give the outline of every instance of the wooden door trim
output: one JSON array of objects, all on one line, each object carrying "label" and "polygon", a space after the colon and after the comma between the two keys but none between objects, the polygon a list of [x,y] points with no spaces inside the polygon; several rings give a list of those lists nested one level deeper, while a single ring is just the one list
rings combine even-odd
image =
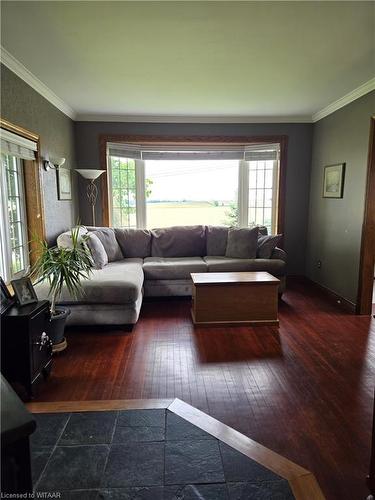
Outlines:
[{"label": "wooden door trim", "polygon": [[[120,143],[150,145],[154,144],[179,146],[188,145],[206,146],[223,144],[238,145],[248,145],[256,143],[280,143],[280,162],[277,223],[277,233],[284,234],[285,228],[285,209],[286,187],[287,154],[288,140],[288,136],[284,135],[270,136],[173,136],[121,135],[111,135],[101,134],[99,138],[100,169],[107,170],[107,143],[112,142],[116,142]],[[109,193],[107,175],[101,175],[102,205],[102,222],[105,227],[110,225],[110,219],[108,197]]]},{"label": "wooden door trim", "polygon": [[29,243],[30,264],[33,265],[37,257],[39,248],[37,240],[45,240],[45,223],[44,204],[42,182],[41,162],[40,153],[40,137],[39,135],[24,128],[14,124],[4,119],[0,118],[0,127],[22,137],[33,141],[37,143],[36,160],[24,160],[24,182],[27,217],[27,224]]},{"label": "wooden door trim", "polygon": [[375,116],[371,116],[368,157],[367,180],[366,187],[364,215],[362,229],[358,290],[356,310],[357,314],[371,315],[372,311],[372,293],[374,281],[375,245]]}]

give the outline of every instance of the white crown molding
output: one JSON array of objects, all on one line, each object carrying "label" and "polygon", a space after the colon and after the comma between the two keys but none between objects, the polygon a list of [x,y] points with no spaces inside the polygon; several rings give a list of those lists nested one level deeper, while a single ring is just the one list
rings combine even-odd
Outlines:
[{"label": "white crown molding", "polygon": [[312,120],[314,123],[338,110],[370,92],[375,90],[375,78],[373,78],[363,84],[334,102],[312,115]]},{"label": "white crown molding", "polygon": [[76,121],[89,121],[112,122],[127,122],[150,123],[213,123],[217,124],[224,123],[312,123],[311,116],[301,115],[303,116],[240,116],[217,115],[212,116],[208,115],[165,115],[120,115],[102,114],[78,113],[76,117]]},{"label": "white crown molding", "polygon": [[74,120],[76,119],[76,112],[52,91],[41,81],[13,56],[3,47],[1,45],[1,62],[20,78],[24,81],[47,100],[67,116]]},{"label": "white crown molding", "polygon": [[78,113],[67,104],[60,98],[3,47],[1,45],[1,62],[47,100],[67,116],[76,121],[128,122],[149,123],[260,123],[314,123],[327,116],[375,89],[375,77],[324,108],[310,116],[304,115],[280,116],[245,116],[241,115],[237,116],[219,115],[148,115],[122,115],[87,113]]}]

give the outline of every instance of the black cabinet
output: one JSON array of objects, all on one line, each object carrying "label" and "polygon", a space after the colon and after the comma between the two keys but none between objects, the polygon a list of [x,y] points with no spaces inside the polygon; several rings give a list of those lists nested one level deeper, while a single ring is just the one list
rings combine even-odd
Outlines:
[{"label": "black cabinet", "polygon": [[35,395],[39,382],[46,378],[51,370],[52,360],[52,345],[48,337],[48,333],[50,318],[49,301],[40,301],[36,303],[23,306],[14,306],[9,309],[1,317],[1,372],[22,397],[31,398]]}]

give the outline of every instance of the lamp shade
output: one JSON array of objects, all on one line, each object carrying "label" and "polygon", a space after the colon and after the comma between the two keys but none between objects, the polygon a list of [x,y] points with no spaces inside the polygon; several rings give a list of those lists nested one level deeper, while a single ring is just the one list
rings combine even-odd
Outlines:
[{"label": "lamp shade", "polygon": [[75,169],[80,175],[86,179],[90,180],[94,180],[98,178],[101,174],[105,172],[105,170],[89,169]]}]

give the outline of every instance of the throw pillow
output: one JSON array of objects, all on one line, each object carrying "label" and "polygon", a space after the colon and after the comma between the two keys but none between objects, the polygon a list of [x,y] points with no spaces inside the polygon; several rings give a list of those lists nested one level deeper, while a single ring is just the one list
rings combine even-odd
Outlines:
[{"label": "throw pillow", "polygon": [[[57,237],[57,246],[60,248],[73,248],[73,246],[71,232],[77,230],[77,227],[72,228],[72,229],[61,234]],[[85,226],[79,226],[78,229],[78,239],[79,243],[81,241],[83,236],[87,234],[88,230]]]},{"label": "throw pillow", "polygon": [[272,253],[281,239],[283,235],[260,235],[258,239],[257,258],[267,259],[271,258]]},{"label": "throw pillow", "polygon": [[108,256],[102,243],[97,235],[95,231],[92,231],[87,234],[85,238],[85,242],[91,253],[93,260],[95,269],[101,269],[108,264]]},{"label": "throw pillow", "polygon": [[103,245],[103,246],[108,257],[108,262],[111,262],[121,260],[124,258],[119,245],[116,239],[114,231],[112,228],[102,228],[95,230],[95,233]]},{"label": "throw pillow", "polygon": [[251,229],[247,228],[229,228],[228,233],[228,237],[226,251],[226,257],[236,258],[251,259],[256,258],[257,247],[258,233],[258,227],[256,227]]}]

